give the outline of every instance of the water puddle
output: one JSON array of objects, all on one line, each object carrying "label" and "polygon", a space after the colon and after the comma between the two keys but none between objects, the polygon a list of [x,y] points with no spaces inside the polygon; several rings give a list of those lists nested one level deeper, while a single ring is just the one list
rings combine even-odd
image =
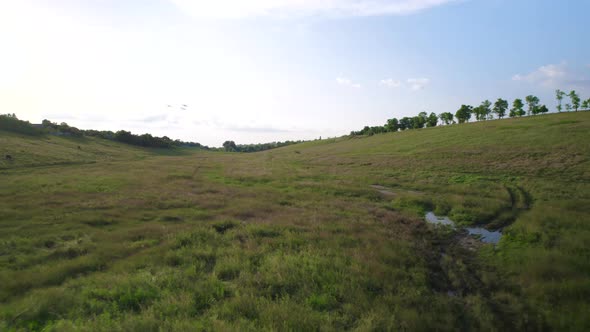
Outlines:
[{"label": "water puddle", "polygon": [[428,212],[425,217],[426,221],[433,224],[445,225],[452,226],[454,229],[454,222],[447,217],[440,217],[435,215],[434,212]]},{"label": "water puddle", "polygon": [[487,243],[497,244],[499,241],[502,235],[500,231],[499,230],[495,231],[490,231],[484,228],[478,227],[468,227],[470,228],[466,228],[470,235],[474,235],[479,237],[482,242]]},{"label": "water puddle", "polygon": [[[464,229],[471,235],[478,237],[482,242],[487,243],[497,244],[502,236],[501,232],[499,230],[495,231],[490,231],[484,228],[480,227],[465,227]],[[447,217],[443,217],[437,216],[432,212],[428,212],[425,216],[425,218],[428,223],[440,225],[446,225],[455,228],[455,224],[452,220]]]}]

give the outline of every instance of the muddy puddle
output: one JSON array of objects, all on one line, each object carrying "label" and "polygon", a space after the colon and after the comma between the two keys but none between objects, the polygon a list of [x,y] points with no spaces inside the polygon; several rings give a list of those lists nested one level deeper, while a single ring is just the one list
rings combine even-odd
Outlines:
[{"label": "muddy puddle", "polygon": [[[495,231],[490,231],[484,228],[480,227],[462,227],[462,229],[466,230],[469,234],[476,237],[485,243],[497,244],[499,241],[502,235],[499,230]],[[455,222],[447,217],[443,217],[435,215],[434,212],[428,212],[425,216],[425,220],[429,223],[433,224],[449,226],[453,228],[456,228]]]}]

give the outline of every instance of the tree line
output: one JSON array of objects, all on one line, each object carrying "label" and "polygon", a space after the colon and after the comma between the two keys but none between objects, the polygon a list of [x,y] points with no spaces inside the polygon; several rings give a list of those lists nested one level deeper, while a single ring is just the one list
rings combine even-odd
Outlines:
[{"label": "tree line", "polygon": [[17,118],[16,114],[12,113],[13,114],[0,114],[0,130],[18,133],[31,136],[35,136],[42,135],[43,132],[32,126],[29,122],[20,120]]},{"label": "tree line", "polygon": [[239,152],[257,152],[285,146],[303,142],[304,141],[293,141],[275,142],[256,144],[237,144],[233,141],[225,141],[222,148],[213,148],[194,142],[186,142],[178,139],[173,140],[166,136],[161,137],[153,136],[147,133],[140,135],[134,134],[129,131],[121,130],[115,132],[111,131],[88,130],[84,130],[71,126],[64,122],[60,123],[52,122],[46,119],[40,124],[31,124],[30,122],[21,120],[14,114],[0,114],[0,130],[8,131],[31,136],[50,135],[74,137],[95,137],[119,142],[131,145],[152,148],[162,148],[166,149],[170,148],[181,147],[197,148],[205,150],[216,151]]},{"label": "tree line", "polygon": [[135,135],[128,131],[122,130],[116,132],[110,131],[84,130],[71,126],[64,122],[59,124],[46,119],[39,125],[31,124],[30,122],[21,120],[14,114],[0,114],[0,130],[8,131],[31,136],[36,136],[48,134],[50,135],[76,137],[95,137],[143,147],[156,148],[190,147],[208,150],[211,148],[195,142],[187,142],[180,140],[173,140],[166,136],[161,137],[153,136],[150,134]]},{"label": "tree line", "polygon": [[[61,136],[83,137],[84,136],[97,137],[137,146],[156,148],[191,147],[214,151],[241,152],[257,152],[299,143],[304,141],[289,141],[239,145],[232,141],[225,141],[222,148],[211,148],[196,142],[186,142],[177,139],[173,140],[166,136],[159,137],[148,134],[137,135],[125,130],[116,131],[81,130],[64,122],[58,124],[45,119],[39,126],[19,119],[13,114],[0,114],[0,130],[10,131],[26,135],[38,135],[49,134]],[[488,100],[483,101],[479,106],[463,105],[453,114],[449,111],[438,114],[434,113],[420,112],[417,116],[390,119],[382,126],[365,126],[362,130],[350,132],[351,136],[369,135],[443,125],[459,124],[469,122],[473,117],[478,121],[492,120],[495,116],[499,119],[504,118],[508,112],[508,117],[518,117],[549,113],[547,106],[540,104],[540,99],[533,95],[529,95],[523,100],[518,98],[513,101],[511,108],[508,101],[500,98],[493,104]],[[558,112],[567,111],[590,110],[590,98],[582,101],[576,91],[564,92],[559,89],[555,91]],[[569,97],[569,102],[563,104],[565,97]]]},{"label": "tree line", "polygon": [[[499,97],[493,104],[488,100],[483,101],[479,106],[463,105],[454,113],[448,112],[444,112],[439,114],[433,113],[421,112],[417,115],[412,117],[404,117],[400,119],[394,118],[388,120],[383,126],[366,126],[362,129],[358,131],[352,131],[349,136],[371,135],[388,132],[393,132],[411,129],[418,129],[426,127],[434,127],[440,124],[446,125],[469,122],[473,117],[478,121],[493,120],[495,115],[500,120],[507,115],[510,117],[520,117],[548,113],[549,111],[546,105],[541,105],[539,98],[533,95],[525,96],[524,101],[518,98],[513,101],[511,108],[508,101]],[[566,111],[590,110],[590,98],[586,100],[582,101],[578,94],[574,91],[567,93],[556,89],[557,108],[558,112],[562,112],[564,99],[567,95],[571,101],[564,106]]]},{"label": "tree line", "polygon": [[275,142],[255,144],[243,144],[241,145],[237,144],[233,141],[225,141],[223,144],[223,150],[227,152],[243,152],[247,153],[252,152],[257,152],[267,150],[300,143],[305,142],[300,140],[296,141],[290,141],[288,140],[283,142]]}]

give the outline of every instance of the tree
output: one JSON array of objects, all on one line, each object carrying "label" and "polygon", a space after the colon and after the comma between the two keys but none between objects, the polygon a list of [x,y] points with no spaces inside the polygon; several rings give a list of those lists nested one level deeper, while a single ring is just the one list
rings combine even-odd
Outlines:
[{"label": "tree", "polygon": [[0,130],[8,131],[26,135],[37,136],[35,135],[39,135],[43,132],[36,128],[32,127],[28,121],[19,120],[17,116],[13,113],[11,114],[0,114]]},{"label": "tree", "polygon": [[389,132],[394,132],[398,131],[399,127],[399,121],[395,118],[391,118],[393,119],[388,119],[386,124],[385,126]]},{"label": "tree", "polygon": [[400,130],[412,129],[412,118],[406,117],[403,118],[400,121],[399,127],[400,125]]},{"label": "tree", "polygon": [[491,113],[491,103],[489,100],[485,100],[478,106],[472,109],[472,113],[474,113],[476,118],[476,120],[481,121],[488,119],[488,118]]},{"label": "tree", "polygon": [[505,115],[507,108],[508,110],[509,105],[507,100],[504,100],[500,98],[494,103],[493,112],[499,117],[497,118],[502,119]]},{"label": "tree", "polygon": [[132,138],[132,136],[131,132],[122,130],[115,132],[115,140],[126,143],[130,143]]},{"label": "tree", "polygon": [[590,108],[590,98],[582,102],[582,104],[581,108],[585,110],[589,110]]},{"label": "tree", "polygon": [[468,105],[462,105],[460,109],[456,112],[455,116],[457,119],[459,123],[463,123],[468,122],[471,117],[471,114],[473,110],[473,107]]},{"label": "tree", "polygon": [[426,112],[420,112],[418,115],[413,117],[412,119],[412,123],[411,128],[414,129],[418,129],[423,128],[427,121],[428,116]]},{"label": "tree", "polygon": [[225,151],[230,152],[235,152],[237,151],[237,147],[234,141],[225,141],[223,144]]},{"label": "tree", "polygon": [[410,129],[418,129],[423,128],[425,122],[423,118],[420,116],[415,116],[411,118],[411,124]]},{"label": "tree", "polygon": [[520,117],[524,115],[525,113],[524,108],[523,110],[524,105],[523,101],[520,99],[515,99],[513,103],[513,107],[510,111],[510,117],[516,117],[516,116]]},{"label": "tree", "polygon": [[49,120],[45,119],[43,120],[42,121],[42,126],[45,127],[52,127],[54,124]]},{"label": "tree", "polygon": [[427,119],[426,125],[428,126],[426,127],[434,127],[437,125],[438,121],[438,117],[435,113],[431,112]]},{"label": "tree", "polygon": [[488,100],[486,100],[482,102],[480,106],[481,108],[482,120],[490,119],[490,117],[492,112],[491,107],[492,103]]},{"label": "tree", "polygon": [[566,95],[565,92],[564,92],[559,89],[558,89],[554,92],[556,92],[556,98],[558,103],[557,108],[558,112],[561,112],[562,110],[562,101],[565,95]]},{"label": "tree", "polygon": [[572,90],[569,94],[568,96],[569,96],[571,100],[572,108],[577,112],[580,106],[580,98],[575,91],[576,90]]},{"label": "tree", "polygon": [[387,131],[385,127],[383,126],[374,126],[370,127],[370,135],[376,134],[383,133]]},{"label": "tree", "polygon": [[572,109],[572,105],[568,103],[566,105],[565,103],[565,108],[567,112],[570,112]]},{"label": "tree", "polygon": [[474,114],[477,121],[480,121],[482,116],[482,110],[481,106],[477,106],[477,107],[472,108],[472,114]]},{"label": "tree", "polygon": [[549,109],[545,106],[547,105],[543,105],[541,106],[536,108],[538,114],[539,113],[545,113],[549,112]]},{"label": "tree", "polygon": [[534,111],[536,107],[537,107],[539,102],[539,98],[533,95],[530,95],[525,98],[526,102],[528,105],[527,115],[535,114],[534,113]]},{"label": "tree", "polygon": [[453,114],[449,112],[444,112],[440,114],[439,113],[439,117],[442,122],[446,125],[448,125],[454,123],[453,116]]}]

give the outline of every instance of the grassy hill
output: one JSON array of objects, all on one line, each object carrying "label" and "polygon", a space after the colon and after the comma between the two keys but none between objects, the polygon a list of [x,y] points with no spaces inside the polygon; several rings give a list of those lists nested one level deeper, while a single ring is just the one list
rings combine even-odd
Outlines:
[{"label": "grassy hill", "polygon": [[[141,159],[153,155],[180,155],[189,149],[151,149],[143,148],[95,137],[73,137],[48,135],[38,136],[30,136],[13,133],[0,130],[0,169],[14,169],[26,167],[32,167],[74,164],[82,164],[123,160]],[[6,160],[5,155],[10,155],[13,160]]]},{"label": "grassy hill", "polygon": [[[252,154],[175,150],[167,154],[92,138],[24,137],[0,131],[0,155],[11,154],[14,160],[0,160],[0,330],[90,330],[94,331],[227,330],[590,330],[590,247],[590,112],[581,112],[430,128],[364,137],[315,141]],[[456,231],[435,228],[423,221],[424,212],[432,210],[465,225],[482,224],[504,232],[497,246],[482,243]]]}]

